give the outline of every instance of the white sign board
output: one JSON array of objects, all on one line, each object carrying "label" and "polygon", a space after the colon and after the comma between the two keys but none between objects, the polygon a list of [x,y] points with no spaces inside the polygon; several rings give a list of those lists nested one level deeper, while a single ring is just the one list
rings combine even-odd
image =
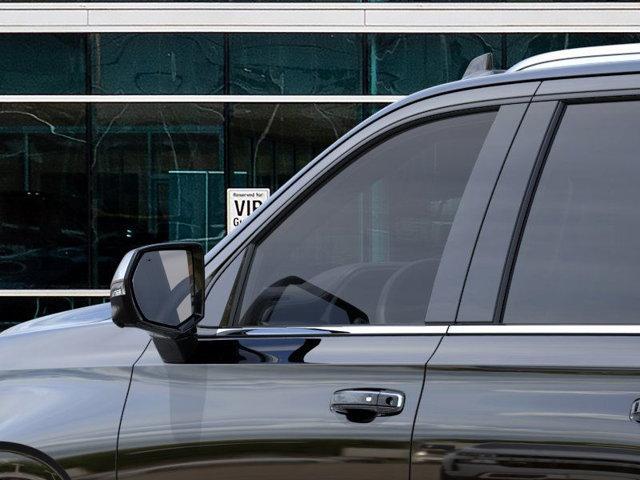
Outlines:
[{"label": "white sign board", "polygon": [[266,188],[231,188],[227,190],[227,233],[231,232],[237,226],[255,210],[259,207],[266,201],[270,194],[270,190]]}]

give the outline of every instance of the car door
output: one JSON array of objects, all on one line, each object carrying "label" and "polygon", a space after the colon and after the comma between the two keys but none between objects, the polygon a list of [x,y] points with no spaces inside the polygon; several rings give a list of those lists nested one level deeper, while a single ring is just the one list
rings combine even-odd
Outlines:
[{"label": "car door", "polygon": [[[473,246],[493,186],[530,96],[523,100],[514,95],[504,107],[496,99],[479,104],[446,105],[433,114],[425,114],[423,105],[411,106],[415,115],[398,114],[395,125],[385,118],[371,128],[385,130],[363,141],[350,154],[327,159],[328,167],[318,176],[311,167],[298,181],[297,196],[275,214],[276,198],[252,222],[265,221],[239,245],[230,242],[217,256],[220,266],[212,275],[205,319],[199,327],[198,359],[189,364],[165,364],[152,343],[135,366],[120,431],[118,453],[118,478],[125,479],[244,478],[408,479],[412,426],[423,384],[425,364],[435,350],[454,315]],[[516,87],[522,92],[532,92],[535,84]]]},{"label": "car door", "polygon": [[638,402],[640,395],[640,297],[637,280],[640,273],[639,156],[640,98],[637,94],[638,75],[548,81],[542,85],[519,130],[493,196],[469,272],[456,325],[452,326],[427,367],[426,384],[415,426],[412,479],[540,479],[602,480],[640,478],[640,421]]}]

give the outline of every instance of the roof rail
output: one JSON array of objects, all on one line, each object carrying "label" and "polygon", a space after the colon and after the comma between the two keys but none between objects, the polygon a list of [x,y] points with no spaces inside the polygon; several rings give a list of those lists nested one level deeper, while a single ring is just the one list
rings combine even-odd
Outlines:
[{"label": "roof rail", "polygon": [[508,73],[526,70],[541,69],[605,63],[611,63],[629,61],[636,61],[640,60],[640,43],[634,44],[626,44],[590,47],[562,50],[545,53],[531,57],[521,61],[506,71]]},{"label": "roof rail", "polygon": [[470,61],[462,77],[464,79],[485,76],[503,72],[503,70],[498,70],[494,69],[494,61],[493,54],[489,52],[476,57]]}]

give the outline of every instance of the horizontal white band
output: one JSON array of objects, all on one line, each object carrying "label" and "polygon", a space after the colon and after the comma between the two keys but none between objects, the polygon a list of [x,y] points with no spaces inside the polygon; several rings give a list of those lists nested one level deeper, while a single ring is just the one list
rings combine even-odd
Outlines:
[{"label": "horizontal white band", "polygon": [[344,103],[349,104],[356,103],[379,104],[391,103],[404,98],[404,96],[384,95],[0,95],[0,103],[267,103],[271,104],[278,103]]},{"label": "horizontal white band", "polygon": [[0,297],[109,297],[111,291],[107,289],[0,289]]},{"label": "horizontal white band", "polygon": [[492,324],[488,325],[453,325],[449,327],[448,334],[459,335],[521,335],[525,334],[548,335],[587,335],[591,334],[596,335],[636,335],[640,334],[640,325],[589,325],[585,324],[581,325],[574,324],[568,325],[515,325]]},{"label": "horizontal white band", "polygon": [[608,3],[590,2],[554,3],[548,2],[504,3],[241,3],[194,2],[190,3],[82,3],[4,3],[0,4],[0,32],[302,32],[393,32],[397,33],[530,32],[640,32],[640,3]]}]

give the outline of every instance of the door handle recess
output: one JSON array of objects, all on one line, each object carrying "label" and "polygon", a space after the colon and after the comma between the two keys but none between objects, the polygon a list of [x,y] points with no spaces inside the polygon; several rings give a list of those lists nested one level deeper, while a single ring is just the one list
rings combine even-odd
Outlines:
[{"label": "door handle recess", "polygon": [[374,418],[380,416],[389,416],[399,414],[403,409],[405,401],[405,396],[402,392],[393,390],[373,389],[348,389],[336,391],[333,395],[331,406],[331,410],[337,413],[347,415],[351,421],[370,421]]},{"label": "door handle recess", "polygon": [[629,417],[632,421],[639,422],[640,424],[640,399],[636,399],[632,404],[630,412]]}]

